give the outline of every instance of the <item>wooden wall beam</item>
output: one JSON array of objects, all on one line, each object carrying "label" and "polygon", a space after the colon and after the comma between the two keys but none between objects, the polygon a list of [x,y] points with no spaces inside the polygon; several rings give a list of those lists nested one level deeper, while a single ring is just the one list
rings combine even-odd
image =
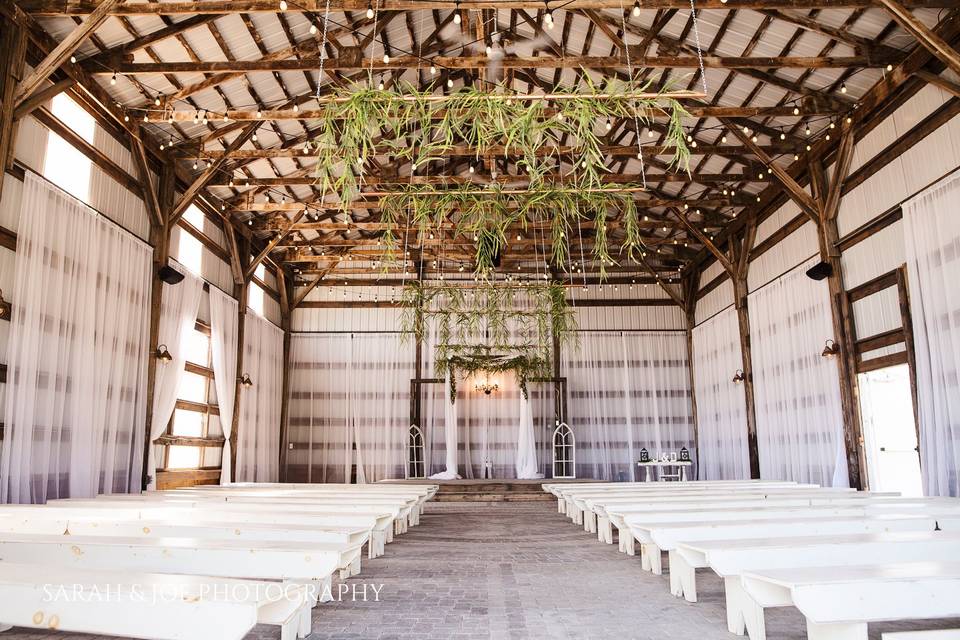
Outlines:
[{"label": "wooden wall beam", "polygon": [[69,58],[77,49],[108,17],[113,9],[123,5],[126,0],[101,0],[93,11],[45,57],[21,83],[17,90],[13,104],[18,105],[25,101],[40,85],[46,79]]},{"label": "wooden wall beam", "polygon": [[76,80],[68,75],[44,88],[38,89],[21,103],[17,105],[14,111],[14,119],[18,120],[28,115],[44,103],[60,93],[68,89],[76,84]]},{"label": "wooden wall beam", "polygon": [[27,32],[23,25],[13,19],[3,16],[0,20],[0,197],[2,197],[3,185],[3,172],[12,167],[14,147],[17,127],[14,115],[15,96],[18,84],[24,72],[27,41]]}]

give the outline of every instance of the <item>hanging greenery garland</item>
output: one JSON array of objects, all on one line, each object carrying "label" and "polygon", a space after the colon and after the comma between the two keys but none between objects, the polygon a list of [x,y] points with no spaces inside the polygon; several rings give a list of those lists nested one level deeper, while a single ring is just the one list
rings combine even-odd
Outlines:
[{"label": "hanging greenery garland", "polygon": [[556,284],[519,283],[515,284],[482,283],[477,286],[466,287],[446,284],[429,284],[416,282],[405,286],[403,295],[402,331],[420,341],[424,340],[429,326],[434,330],[434,366],[436,375],[443,376],[449,371],[454,385],[455,371],[474,373],[478,371],[500,372],[515,370],[526,398],[526,381],[533,377],[550,377],[554,336],[563,343],[575,340],[576,322],[573,312],[567,304],[564,287]]}]

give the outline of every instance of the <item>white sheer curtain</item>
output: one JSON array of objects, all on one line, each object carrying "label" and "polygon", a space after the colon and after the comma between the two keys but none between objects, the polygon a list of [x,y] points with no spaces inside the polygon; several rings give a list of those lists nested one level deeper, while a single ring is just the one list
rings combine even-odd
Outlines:
[{"label": "white sheer curtain", "polygon": [[[186,276],[178,285],[164,283],[161,300],[161,312],[158,336],[158,345],[164,345],[172,357],[172,361],[157,364],[154,390],[152,422],[150,428],[150,438],[151,444],[164,433],[174,411],[186,360],[186,349],[189,337],[195,326],[200,303],[203,293],[203,281],[195,276],[187,269],[171,261],[170,265]],[[147,472],[149,476],[148,488],[156,488],[156,447],[149,446]]]},{"label": "white sheer curtain", "polygon": [[220,422],[225,440],[222,453],[221,484],[229,484],[231,476],[231,453],[230,442],[237,378],[238,302],[233,298],[211,285],[209,293],[211,336],[211,346],[216,394],[221,418]]},{"label": "white sheer curtain", "polygon": [[698,426],[698,448],[697,457],[700,467],[700,478],[706,480],[733,479],[748,479],[750,475],[744,385],[733,383],[735,372],[742,369],[738,318],[735,307],[729,307],[693,329],[692,337],[693,343],[694,379]]},{"label": "white sheer curtain", "polygon": [[748,298],[760,470],[762,478],[816,483],[825,486],[848,486],[848,480],[843,435],[843,424],[837,365],[834,359],[821,356],[825,340],[834,339],[827,282],[810,280],[804,273],[819,259],[815,258],[749,294]]},{"label": "white sheer curtain", "polygon": [[289,405],[288,412],[288,442],[294,446],[287,454],[287,479],[305,482],[350,482],[355,462],[357,482],[372,482],[388,478],[403,478],[405,474],[410,408],[410,381],[414,374],[414,343],[397,333],[293,334],[291,338]]},{"label": "white sheer curtain", "polygon": [[960,176],[953,174],[903,204],[903,213],[907,266],[910,284],[910,301],[915,347],[921,462],[925,493],[929,495],[960,496],[960,376],[960,248],[960,219],[957,212],[960,201]]},{"label": "white sheer curtain", "polygon": [[451,401],[452,388],[449,369],[445,376],[442,401],[444,405],[444,423],[443,428],[445,463],[443,471],[430,475],[430,479],[459,479],[458,465],[459,436],[457,406],[455,402]]},{"label": "white sheer curtain", "polygon": [[635,465],[643,447],[653,456],[663,453],[677,452],[685,446],[694,457],[686,336],[684,332],[636,331],[598,331],[579,333],[579,346],[571,345],[564,350],[562,370],[568,381],[569,415],[568,422],[575,434],[577,446],[577,476],[628,481],[638,478]]},{"label": "white sheer curtain", "polygon": [[236,478],[238,482],[277,482],[279,477],[279,449],[283,363],[283,331],[275,325],[248,310],[245,316],[243,373],[249,374],[254,386],[247,388],[241,387],[239,400],[240,406],[237,440],[237,461]]},{"label": "white sheer curtain", "polygon": [[537,450],[533,416],[533,404],[530,398],[525,396],[521,393],[519,401],[519,412],[516,461],[515,465],[516,477],[522,479],[533,479],[542,478],[543,474],[538,471]]},{"label": "white sheer curtain", "polygon": [[5,432],[0,448],[0,499],[5,502],[42,502],[49,499],[139,490],[142,470],[150,284],[151,272],[151,249],[70,196],[28,171],[25,175],[19,220],[13,314],[11,320],[4,418]]}]

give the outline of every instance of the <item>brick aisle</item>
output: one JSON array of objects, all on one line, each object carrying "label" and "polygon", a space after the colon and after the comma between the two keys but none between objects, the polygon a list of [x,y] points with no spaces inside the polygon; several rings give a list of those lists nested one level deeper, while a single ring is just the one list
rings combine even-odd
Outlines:
[{"label": "brick aisle", "polygon": [[[313,640],[390,639],[429,640],[604,638],[664,640],[735,640],[726,630],[721,581],[709,571],[698,571],[699,603],[691,604],[670,595],[666,576],[658,577],[640,570],[640,560],[618,553],[616,545],[604,545],[556,512],[555,502],[531,503],[429,503],[420,524],[387,546],[385,555],[373,561],[364,560],[361,574],[343,583],[350,590],[342,601],[323,604],[314,610]],[[806,636],[802,616],[794,609],[780,609],[767,612],[767,629],[769,639],[802,639]],[[92,637],[15,629],[0,635],[0,640],[79,639]],[[960,628],[960,620],[916,624],[878,625],[871,628],[871,639],[879,639],[881,631],[939,627]],[[247,640],[279,639],[279,629],[258,625]],[[361,598],[363,584],[368,584],[366,603]],[[373,602],[375,586],[381,600]]]}]

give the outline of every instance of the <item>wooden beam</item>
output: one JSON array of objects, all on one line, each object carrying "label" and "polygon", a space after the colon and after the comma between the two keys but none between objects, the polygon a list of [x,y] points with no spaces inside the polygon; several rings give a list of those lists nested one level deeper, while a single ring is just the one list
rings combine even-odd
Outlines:
[{"label": "wooden beam", "polygon": [[14,119],[18,120],[29,114],[44,103],[60,93],[75,85],[76,82],[74,78],[67,76],[42,89],[36,91],[17,106],[14,111]]},{"label": "wooden beam", "polygon": [[[828,220],[835,219],[838,213],[843,184],[847,178],[853,158],[854,144],[854,133],[852,129],[846,127],[841,135],[841,139],[834,164],[834,170],[826,196],[826,200],[823,211],[823,217]],[[839,248],[835,247],[838,256]]]},{"label": "wooden beam", "polygon": [[909,8],[898,0],[877,0],[899,24],[903,28],[914,36],[920,44],[941,61],[956,74],[960,76],[960,55],[949,43],[912,14]]},{"label": "wooden beam", "polygon": [[[138,2],[114,7],[110,13],[117,15],[167,15],[200,14],[279,13],[276,0],[214,0],[180,1],[154,3]],[[697,10],[717,10],[770,9],[789,10],[823,8],[858,8],[867,9],[876,7],[876,0],[699,0]],[[20,4],[24,11],[34,15],[48,16],[89,14],[99,6],[98,0],[20,0]],[[453,7],[448,0],[381,0],[378,4],[379,11],[434,10],[449,10]],[[567,11],[591,9],[622,9],[620,0],[573,0],[563,5]],[[683,10],[690,9],[687,0],[643,0],[644,10],[676,9]],[[912,8],[959,8],[957,0],[904,0],[904,6]],[[331,12],[363,11],[368,7],[367,0],[333,0],[329,6]],[[503,9],[503,0],[463,0],[458,4],[462,10]],[[298,0],[293,10],[321,14],[325,11],[325,0]],[[514,0],[509,7],[515,9],[543,10],[542,0]]]},{"label": "wooden beam", "polygon": [[145,149],[142,141],[139,137],[130,135],[130,149],[133,162],[137,172],[146,208],[151,216],[153,224],[163,226],[165,222],[157,191],[152,181]]},{"label": "wooden beam", "polygon": [[[224,158],[212,161],[208,166],[190,185],[172,211],[168,224],[171,226],[177,223],[197,195],[218,172],[224,163]],[[226,150],[229,151],[238,149],[249,140],[259,127],[259,123],[254,123],[246,126],[234,140],[228,144]]]},{"label": "wooden beam", "polygon": [[675,209],[675,214],[685,227],[714,255],[723,267],[731,276],[735,275],[736,271],[734,266],[726,256],[716,246],[710,239],[691,223],[685,214],[680,209]]},{"label": "wooden beam", "polygon": [[233,229],[233,225],[228,224],[224,226],[224,233],[228,247],[230,260],[229,261],[234,282],[235,285],[241,285],[244,281],[243,269],[240,261],[239,249],[236,237]]},{"label": "wooden beam", "polygon": [[[721,56],[705,56],[701,59],[695,56],[649,56],[628,60],[625,55],[608,56],[507,56],[496,61],[502,69],[572,69],[587,68],[602,69],[625,68],[631,65],[648,68],[671,69],[683,68],[698,69],[701,63],[705,68],[736,69],[800,68],[812,69],[881,68],[896,61],[890,56],[847,56],[825,57],[787,56],[755,57]],[[117,74],[131,75],[181,73],[242,73],[296,71],[316,71],[320,65],[315,58],[184,62],[119,62],[114,70],[97,65],[83,65],[90,74]],[[324,61],[325,71],[371,69],[375,71],[415,69],[423,67],[425,61],[415,56],[397,56],[388,59],[336,57]],[[490,58],[483,56],[436,56],[430,60],[437,67],[448,70],[485,69],[491,64]]]},{"label": "wooden beam", "polygon": [[27,33],[25,27],[15,19],[3,15],[0,21],[0,80],[0,198],[3,191],[3,178],[2,173],[12,166],[17,126],[15,121],[13,103],[18,83],[24,71],[27,42]]},{"label": "wooden beam", "polygon": [[135,52],[171,37],[177,37],[189,30],[208,23],[218,18],[218,14],[200,14],[170,24],[165,27],[139,37],[125,44],[115,47],[91,57],[84,61],[89,65],[99,65],[105,67],[111,67],[121,60],[129,60]]},{"label": "wooden beam", "polygon": [[295,215],[293,219],[289,221],[283,230],[267,243],[267,244],[261,251],[251,262],[247,267],[244,273],[244,278],[249,280],[258,266],[280,242],[292,232],[295,226],[304,216],[307,210],[304,207],[300,212]]},{"label": "wooden beam", "polygon": [[776,177],[792,200],[818,225],[820,218],[820,208],[816,201],[800,186],[787,170],[778,165],[761,149],[754,143],[749,135],[745,133],[734,123],[725,122],[731,131],[753,154],[757,156],[770,172]]},{"label": "wooden beam", "polygon": [[27,99],[40,85],[46,79],[69,58],[86,39],[104,22],[114,9],[123,5],[126,0],[102,0],[90,14],[84,19],[82,23],[57,45],[55,49],[46,56],[21,83],[14,99],[14,104],[19,105]]},{"label": "wooden beam", "polygon": [[960,97],[960,85],[957,84],[937,74],[921,69],[914,74],[929,84],[932,84],[946,91],[956,97]]}]

